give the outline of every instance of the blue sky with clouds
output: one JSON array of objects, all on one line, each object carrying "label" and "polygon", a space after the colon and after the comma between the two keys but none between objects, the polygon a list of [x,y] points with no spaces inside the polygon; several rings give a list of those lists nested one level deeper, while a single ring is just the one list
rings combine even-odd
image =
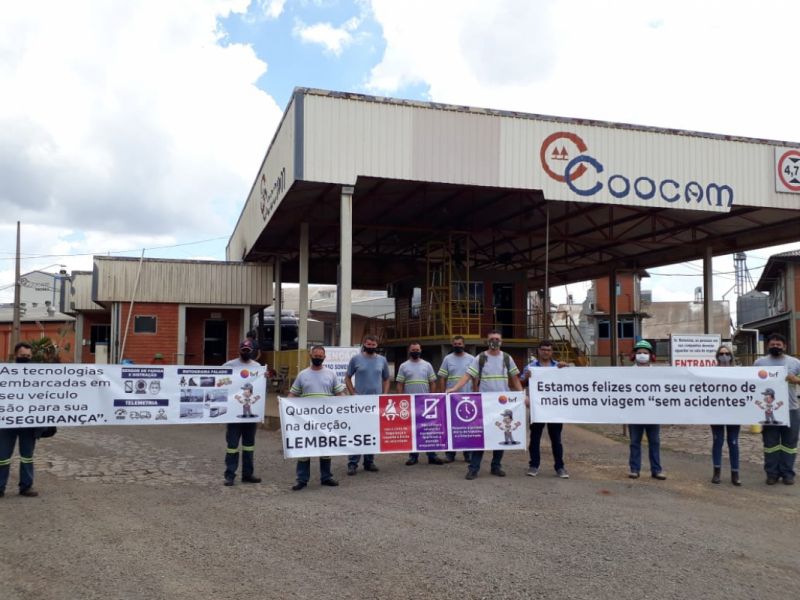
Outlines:
[{"label": "blue sky with clouds", "polygon": [[[176,0],[166,3],[149,0],[110,4],[101,0],[72,2],[6,2],[0,26],[0,191],[0,211],[8,218],[0,224],[0,287],[13,278],[14,221],[23,221],[23,270],[61,262],[71,269],[91,269],[91,254],[121,253],[180,258],[224,258],[224,249],[275,128],[295,86],[354,91],[432,101],[767,138],[800,141],[800,122],[794,117],[796,24],[800,21],[800,3],[791,0],[733,1],[573,0]],[[689,277],[653,277],[649,282],[658,300],[691,299],[700,275]],[[715,258],[717,298],[730,287],[731,258]],[[678,265],[656,271],[689,274],[697,266]],[[772,249],[752,254],[751,266],[761,266]]]}]

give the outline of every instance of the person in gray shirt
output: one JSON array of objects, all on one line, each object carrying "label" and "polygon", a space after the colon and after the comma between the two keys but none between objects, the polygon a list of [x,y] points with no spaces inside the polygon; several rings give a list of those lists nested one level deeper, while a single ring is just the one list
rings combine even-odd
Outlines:
[{"label": "person in gray shirt", "polygon": [[[346,373],[345,382],[348,392],[352,395],[370,395],[387,394],[389,390],[390,378],[388,364],[385,358],[377,353],[378,343],[377,336],[369,334],[363,338],[361,353],[351,358]],[[348,456],[347,474],[351,476],[356,475],[359,461],[362,455],[352,455]],[[378,467],[374,464],[374,454],[363,455],[363,470],[371,472],[378,472]]]},{"label": "person in gray shirt", "polygon": [[[465,342],[464,337],[460,335],[455,335],[452,340],[452,352],[445,356],[437,374],[439,379],[439,391],[446,392],[447,388],[456,384],[466,372],[467,369],[472,363],[474,356],[465,351]],[[446,462],[454,462],[456,454],[456,452],[446,452]],[[466,383],[462,389],[462,393],[470,393],[472,390],[471,381]],[[465,462],[470,462],[470,452],[464,451],[463,456]]]},{"label": "person in gray shirt", "polygon": [[779,333],[772,333],[767,338],[767,355],[756,360],[753,366],[784,366],[787,371],[786,381],[788,385],[789,411],[790,420],[789,425],[764,425],[762,431],[764,450],[764,467],[766,474],[766,485],[773,485],[782,479],[784,484],[791,485],[795,483],[795,473],[794,468],[797,451],[798,436],[800,432],[800,408],[798,404],[796,385],[800,383],[800,360],[787,354],[787,339]]},{"label": "person in gray shirt", "polygon": [[[400,365],[396,378],[397,393],[418,394],[430,393],[436,382],[436,376],[432,366],[429,362],[421,358],[422,352],[421,345],[417,342],[412,342],[408,348],[409,359]],[[426,452],[429,464],[438,465],[444,464],[443,460],[439,458],[435,452]],[[405,465],[410,466],[418,464],[419,453],[410,453]]]},{"label": "person in gray shirt", "polygon": [[[310,352],[311,366],[300,372],[290,388],[289,397],[324,397],[345,395],[345,386],[339,382],[335,373],[330,369],[323,366],[325,358],[325,348],[318,345],[312,347]],[[291,490],[296,491],[304,489],[310,480],[310,457],[298,459],[296,470],[297,481]],[[333,477],[331,471],[331,458],[323,456],[319,458],[321,481],[321,485],[334,487],[340,485]]]}]

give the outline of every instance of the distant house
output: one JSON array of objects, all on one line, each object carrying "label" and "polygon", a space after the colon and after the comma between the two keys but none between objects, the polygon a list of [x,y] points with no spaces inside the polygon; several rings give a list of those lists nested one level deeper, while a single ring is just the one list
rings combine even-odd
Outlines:
[{"label": "distant house", "polygon": [[[742,322],[737,333],[737,341],[742,348],[747,347],[747,354],[757,354],[761,352],[756,336],[760,338],[774,331],[787,337],[791,354],[797,354],[800,342],[800,314],[797,308],[800,297],[800,249],[773,255],[769,258],[755,287],[755,291],[767,295],[765,314],[759,318],[752,319],[747,322]],[[760,312],[764,312],[763,303],[758,306]]]}]

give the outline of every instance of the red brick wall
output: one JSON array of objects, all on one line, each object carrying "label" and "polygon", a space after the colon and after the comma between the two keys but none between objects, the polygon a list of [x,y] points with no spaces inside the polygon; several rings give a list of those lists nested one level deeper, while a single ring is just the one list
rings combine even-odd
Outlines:
[{"label": "red brick wall", "polygon": [[[74,326],[71,322],[67,323],[61,322],[44,322],[40,325],[35,322],[21,322],[20,327],[20,341],[28,341],[37,340],[43,337],[47,337],[62,349],[59,354],[59,360],[63,363],[74,363],[75,349],[75,343]],[[11,343],[12,323],[0,323],[0,360],[9,359],[13,353],[13,347]],[[68,346],[69,350],[63,349]]]},{"label": "red brick wall", "polygon": [[[131,359],[137,364],[151,364],[158,362],[165,364],[175,364],[176,360],[178,337],[178,304],[146,303],[135,303],[129,329],[123,358]],[[156,333],[134,333],[134,321],[136,315],[157,316]],[[130,304],[121,302],[120,333],[119,343],[121,347]],[[154,361],[155,353],[162,353],[163,361]]]},{"label": "red brick wall", "polygon": [[204,354],[205,320],[212,319],[212,312],[215,318],[227,321],[227,360],[237,358],[241,332],[242,311],[237,309],[228,309],[190,307],[186,308],[186,349],[185,364],[198,365],[203,364]]},{"label": "red brick wall", "polygon": [[[617,296],[617,314],[632,313],[634,309],[634,277],[632,273],[617,273],[617,283],[621,286],[620,295]],[[595,308],[597,311],[610,312],[609,297],[609,278],[603,278],[594,280],[596,293],[595,302]]]}]

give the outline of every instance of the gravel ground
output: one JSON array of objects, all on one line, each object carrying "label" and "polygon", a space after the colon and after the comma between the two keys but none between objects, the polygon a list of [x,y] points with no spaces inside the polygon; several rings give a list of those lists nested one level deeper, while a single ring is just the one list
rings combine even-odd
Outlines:
[{"label": "gravel ground", "polygon": [[302,492],[292,492],[294,462],[282,460],[277,432],[261,429],[257,439],[256,462],[263,484],[222,487],[224,435],[219,425],[64,429],[37,449],[37,487],[43,495],[32,500],[11,494],[0,500],[0,599],[41,599],[368,598],[402,599],[457,598],[715,599],[764,598],[766,593],[795,594],[800,584],[800,486],[764,486],[762,468],[748,459],[743,464],[743,488],[710,484],[709,433],[705,444],[668,433],[662,458],[669,480],[627,480],[627,446],[601,432],[578,427],[565,428],[567,464],[573,479],[559,480],[546,468],[538,478],[526,477],[527,453],[517,451],[506,454],[507,478],[489,476],[487,463],[477,481],[464,481],[465,464],[405,467],[402,455],[379,456],[380,472],[345,476],[345,459],[334,458],[334,472],[343,484],[337,488],[321,488],[316,480]]}]

